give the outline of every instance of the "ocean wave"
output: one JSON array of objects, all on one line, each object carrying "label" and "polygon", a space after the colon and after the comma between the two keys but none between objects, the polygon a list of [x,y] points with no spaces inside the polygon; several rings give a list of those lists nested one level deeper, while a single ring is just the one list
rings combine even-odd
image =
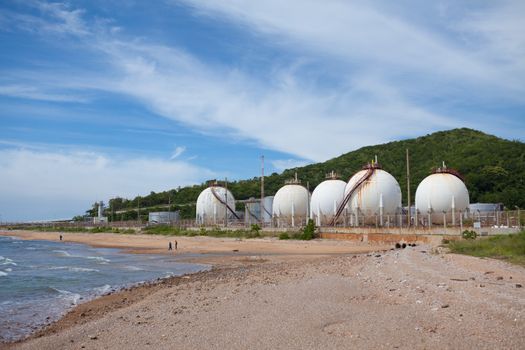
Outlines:
[{"label": "ocean wave", "polygon": [[1,271],[0,272],[0,277],[7,276],[8,274],[8,273]]},{"label": "ocean wave", "polygon": [[61,295],[63,299],[70,301],[72,304],[76,305],[80,299],[81,297],[81,295],[77,293],[71,292],[66,290],[62,290],[54,287],[51,287],[49,288],[57,292]]},{"label": "ocean wave", "polygon": [[6,257],[0,256],[0,265],[10,265],[17,266],[17,264],[11,259]]},{"label": "ocean wave", "polygon": [[84,258],[92,260],[100,261],[102,263],[107,263],[111,262],[111,260],[103,257],[97,256],[86,256],[88,257],[84,257]]},{"label": "ocean wave", "polygon": [[66,270],[74,272],[99,272],[99,270],[91,268],[76,267],[64,266],[52,266],[54,267],[50,267],[49,270]]},{"label": "ocean wave", "polygon": [[8,272],[12,272],[12,269],[11,268],[7,268],[3,271]]},{"label": "ocean wave", "polygon": [[53,250],[53,252],[57,253],[62,256],[69,257],[75,257],[68,252],[63,250]]},{"label": "ocean wave", "polygon": [[95,293],[99,295],[105,294],[111,290],[111,286],[107,284],[105,285],[100,287],[94,288]]},{"label": "ocean wave", "polygon": [[66,251],[62,250],[53,250],[53,252],[57,253],[62,256],[67,257],[78,258],[82,258],[86,259],[99,261],[102,264],[106,264],[112,261],[108,259],[100,256],[89,256],[73,255]]},{"label": "ocean wave", "polygon": [[125,269],[133,271],[142,271],[145,269],[136,266],[128,265],[129,266],[124,266]]}]

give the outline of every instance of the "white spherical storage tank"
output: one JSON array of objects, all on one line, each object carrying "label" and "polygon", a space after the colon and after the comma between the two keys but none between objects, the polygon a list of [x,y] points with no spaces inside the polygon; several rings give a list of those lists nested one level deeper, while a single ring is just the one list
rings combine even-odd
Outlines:
[{"label": "white spherical storage tank", "polygon": [[213,224],[224,223],[225,217],[231,218],[233,215],[231,211],[227,209],[225,203],[234,211],[235,209],[235,199],[231,192],[223,187],[217,186],[211,186],[202,191],[197,198],[196,209],[196,215],[197,223],[206,225]]},{"label": "white spherical storage tank", "polygon": [[346,182],[336,179],[329,179],[320,183],[314,190],[311,196],[310,209],[310,218],[314,220],[315,224],[318,226],[326,225],[330,224],[336,213],[339,206],[343,202]]},{"label": "white spherical storage tank", "polygon": [[[348,202],[347,207],[350,211],[355,224],[368,223],[372,223],[378,220],[381,225],[385,216],[392,216],[400,213],[402,205],[401,201],[402,197],[399,184],[395,178],[389,173],[376,166],[372,165],[358,172],[351,177],[345,189],[345,198],[353,190]],[[362,181],[361,185],[357,185]]]},{"label": "white spherical storage tank", "polygon": [[287,184],[278,190],[273,199],[272,214],[277,221],[277,226],[285,226],[289,225],[293,227],[302,224],[308,216],[308,209],[310,194],[306,188],[298,184]]},{"label": "white spherical storage tank", "polygon": [[426,177],[419,185],[416,191],[415,200],[416,209],[421,216],[420,219],[424,220],[426,215],[426,220],[436,224],[446,224],[447,222],[454,223],[458,217],[459,213],[465,213],[469,207],[469,193],[463,181],[458,176],[447,170],[438,169],[438,171]]}]

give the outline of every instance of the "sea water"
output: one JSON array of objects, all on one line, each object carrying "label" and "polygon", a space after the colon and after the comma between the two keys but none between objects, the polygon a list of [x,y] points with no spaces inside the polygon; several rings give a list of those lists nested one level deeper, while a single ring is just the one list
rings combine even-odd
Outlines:
[{"label": "sea water", "polygon": [[117,249],[97,248],[75,243],[43,241],[26,241],[11,237],[0,236],[0,343],[20,339],[49,322],[56,320],[72,307],[80,303],[120,288],[160,278],[207,270],[209,266],[205,265],[184,263],[177,260],[177,256],[169,255],[127,254]]}]

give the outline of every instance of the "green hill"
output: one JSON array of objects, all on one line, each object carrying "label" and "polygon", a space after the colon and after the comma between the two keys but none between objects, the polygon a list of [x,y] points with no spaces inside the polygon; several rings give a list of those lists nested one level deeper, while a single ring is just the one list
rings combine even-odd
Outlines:
[{"label": "green hill", "polygon": [[[379,163],[399,181],[403,195],[403,203],[406,204],[406,175],[405,154],[407,147],[410,153],[411,195],[413,204],[417,186],[430,172],[444,161],[448,167],[457,169],[465,178],[465,182],[469,190],[471,202],[500,202],[510,209],[516,206],[525,207],[525,143],[518,141],[511,141],[466,128],[438,132],[417,138],[364,147],[324,162],[287,170],[280,174],[275,173],[265,178],[265,195],[273,195],[283,184],[285,179],[293,177],[295,170],[305,186],[308,180],[311,190],[324,180],[325,174],[333,170],[340,174],[343,180],[347,180],[366,163],[378,156]],[[155,210],[154,206],[167,205],[171,196],[172,210],[180,209],[182,218],[193,218],[195,213],[195,202],[200,191],[207,186],[204,184],[167,191],[133,199],[114,198],[109,201],[110,209],[106,213],[110,218],[113,211],[131,210],[120,214],[114,220],[136,219],[136,209],[140,199],[140,207]],[[260,185],[259,178],[228,183],[228,187],[232,192],[236,199],[246,199],[250,197],[260,197]],[[147,210],[141,210],[141,216],[147,216]],[[93,210],[88,210],[88,214],[94,214]]]}]

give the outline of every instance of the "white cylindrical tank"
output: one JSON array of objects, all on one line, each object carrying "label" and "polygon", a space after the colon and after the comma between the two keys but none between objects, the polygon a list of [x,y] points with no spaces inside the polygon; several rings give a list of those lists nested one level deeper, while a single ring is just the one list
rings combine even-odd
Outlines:
[{"label": "white cylindrical tank", "polygon": [[263,215],[263,219],[264,223],[271,223],[273,206],[274,196],[265,196],[264,198]]},{"label": "white cylindrical tank", "polygon": [[271,223],[272,215],[273,196],[268,196],[264,198],[264,206],[261,208],[260,199],[251,198],[250,201],[245,203],[245,223],[249,225],[252,224],[261,224],[261,209],[262,209],[262,218],[263,223],[267,224]]},{"label": "white cylindrical tank", "polygon": [[197,223],[205,225],[223,223],[226,216],[230,218],[234,215],[226,208],[225,203],[233,210],[235,210],[235,199],[231,192],[223,187],[217,186],[211,186],[201,192],[197,199],[196,208],[196,215]]},{"label": "white cylindrical tank", "polygon": [[416,191],[415,200],[416,208],[422,220],[426,217],[430,217],[433,224],[454,223],[460,212],[465,213],[469,207],[469,193],[464,183],[458,176],[445,170],[441,170],[426,177],[419,185]]},{"label": "white cylindrical tank", "polygon": [[308,217],[308,207],[310,194],[306,188],[298,184],[287,184],[278,190],[273,199],[272,214],[277,221],[277,226],[298,226],[305,222]]},{"label": "white cylindrical tank", "polygon": [[[353,192],[348,202],[347,207],[352,214],[354,219],[354,224],[371,223],[376,222],[376,218],[382,226],[385,216],[392,216],[400,213],[402,204],[401,201],[402,196],[399,184],[395,178],[389,173],[379,168],[373,168],[373,172],[371,176],[358,187]],[[345,197],[367,173],[370,169],[367,168],[360,171],[351,177],[345,189]],[[365,222],[359,222],[365,220]]]},{"label": "white cylindrical tank", "polygon": [[343,202],[346,184],[344,181],[336,179],[329,179],[320,183],[314,190],[311,196],[310,209],[310,218],[314,220],[315,224],[318,226],[326,225],[330,224],[339,206]]}]

